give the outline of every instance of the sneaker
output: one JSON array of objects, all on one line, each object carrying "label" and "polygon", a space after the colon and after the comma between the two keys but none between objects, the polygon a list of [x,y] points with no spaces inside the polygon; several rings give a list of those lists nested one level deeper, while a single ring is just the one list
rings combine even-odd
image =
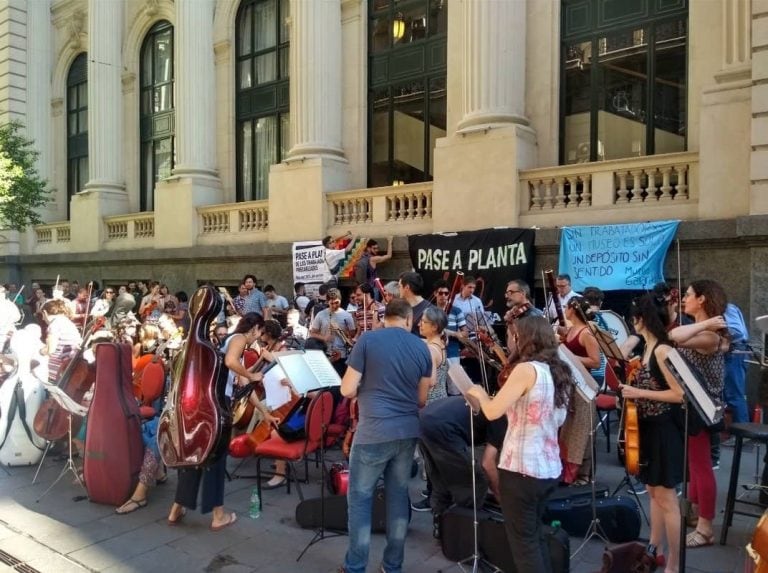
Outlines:
[{"label": "sneaker", "polygon": [[433,516],[433,526],[432,530],[433,538],[437,539],[441,539],[441,515],[435,514]]},{"label": "sneaker", "polygon": [[676,485],[675,488],[677,497],[681,497],[682,495],[682,485]]},{"label": "sneaker", "polygon": [[420,491],[420,495],[424,498],[426,498],[430,497],[430,493],[428,489],[423,489]]},{"label": "sneaker", "polygon": [[637,479],[633,479],[631,483],[627,486],[627,490],[637,495],[641,495],[647,493],[646,485]]},{"label": "sneaker", "polygon": [[416,512],[427,512],[431,511],[431,504],[429,498],[426,498],[419,501],[411,503],[411,509]]},{"label": "sneaker", "polygon": [[713,461],[712,468],[714,470],[719,470],[720,468],[720,464],[719,460],[715,460],[717,461]]}]

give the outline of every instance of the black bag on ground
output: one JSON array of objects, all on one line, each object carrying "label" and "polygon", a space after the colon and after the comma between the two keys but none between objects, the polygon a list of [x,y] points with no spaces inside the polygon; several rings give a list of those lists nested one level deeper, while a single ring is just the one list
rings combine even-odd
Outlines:
[{"label": "black bag on ground", "polygon": [[[347,504],[347,499],[345,495],[327,495],[323,501],[319,497],[301,501],[297,506],[295,512],[295,518],[300,527],[307,529],[315,529],[321,527],[322,508],[324,504],[325,521],[323,525],[327,530],[346,532],[348,523]],[[380,486],[376,490],[373,500],[371,527],[372,533],[386,533],[386,504],[384,487]],[[411,515],[409,510],[409,522]]]},{"label": "black bag on ground", "polygon": [[[480,555],[489,562],[498,567],[505,573],[516,573],[517,570],[512,559],[512,552],[505,532],[503,516],[499,513],[484,509],[478,509],[478,543]],[[441,544],[443,555],[451,561],[463,560],[473,555],[473,512],[471,508],[454,506],[441,516]],[[552,562],[552,572],[557,573],[569,571],[570,561],[569,535],[561,528],[552,528],[545,525],[543,529],[543,536],[548,540]]]},{"label": "black bag on ground", "polygon": [[[620,496],[596,499],[596,509],[600,524],[609,541],[613,543],[621,543],[635,540],[639,537],[641,526],[641,517],[639,508],[634,499]],[[549,523],[556,520],[560,522],[562,528],[572,536],[583,537],[588,531],[592,518],[591,497],[548,501],[544,516],[544,522]]]},{"label": "black bag on ground", "polygon": [[630,542],[610,548],[606,548],[603,554],[602,561],[602,568],[599,573],[651,573],[657,569],[656,559],[646,551],[646,545],[636,542]]}]

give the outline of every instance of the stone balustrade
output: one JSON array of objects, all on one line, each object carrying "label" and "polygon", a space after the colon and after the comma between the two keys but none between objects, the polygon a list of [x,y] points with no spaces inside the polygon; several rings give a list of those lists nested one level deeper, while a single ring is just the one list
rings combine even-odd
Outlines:
[{"label": "stone balustrade", "polygon": [[127,249],[134,248],[138,245],[149,246],[154,242],[155,233],[154,226],[154,212],[146,212],[106,217],[103,219],[105,227],[105,249]]},{"label": "stone balustrade", "polygon": [[70,222],[62,222],[50,223],[36,226],[34,229],[36,244],[39,252],[43,253],[54,252],[68,251],[70,239]]},{"label": "stone balustrade", "polygon": [[670,218],[696,218],[698,214],[698,154],[694,152],[677,153],[534,169],[520,172],[520,203],[521,225],[560,226],[566,224],[603,223]]},{"label": "stone balustrade", "polygon": [[269,222],[269,213],[268,200],[206,206],[197,208],[199,220],[199,240],[206,244],[213,244],[224,242],[266,241]]},{"label": "stone balustrade", "polygon": [[388,234],[403,234],[417,232],[432,232],[432,182],[414,184],[348,191],[332,192],[327,194],[328,217],[327,224],[331,234],[335,234],[339,227],[355,229],[361,233],[369,234],[383,230]]}]

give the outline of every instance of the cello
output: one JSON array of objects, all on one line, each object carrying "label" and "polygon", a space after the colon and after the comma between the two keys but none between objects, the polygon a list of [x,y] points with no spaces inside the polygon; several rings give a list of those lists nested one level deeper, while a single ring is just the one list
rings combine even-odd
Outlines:
[{"label": "cello", "polygon": [[226,453],[226,447],[231,425],[231,415],[226,403],[225,391],[228,371],[223,362],[223,358],[209,339],[209,327],[223,308],[223,303],[219,294],[213,287],[203,286],[198,289],[190,300],[190,313],[192,317],[188,338],[172,366],[172,383],[165,407],[159,418],[157,437],[160,454],[165,464],[170,467],[199,467],[214,461]]},{"label": "cello", "polygon": [[[96,372],[95,365],[90,363],[83,358],[83,354],[86,348],[88,340],[94,332],[100,329],[105,323],[105,317],[98,317],[92,323],[83,337],[83,342],[78,350],[62,368],[57,386],[75,402],[80,403],[95,381]],[[33,428],[36,434],[47,441],[55,441],[64,438],[70,430],[70,413],[64,410],[60,404],[53,397],[48,397],[40,406],[34,419]],[[82,420],[82,416],[73,416],[71,426],[73,435],[79,431]]]},{"label": "cello", "polygon": [[[640,441],[638,415],[637,408],[633,400],[628,399],[624,399],[621,419],[620,424],[623,434],[619,439],[619,448],[624,450],[624,462],[627,472],[631,475],[638,475],[640,471]],[[636,372],[640,368],[641,364],[640,360],[632,360],[627,363],[627,370],[625,375],[626,385],[631,385],[634,380]]]}]

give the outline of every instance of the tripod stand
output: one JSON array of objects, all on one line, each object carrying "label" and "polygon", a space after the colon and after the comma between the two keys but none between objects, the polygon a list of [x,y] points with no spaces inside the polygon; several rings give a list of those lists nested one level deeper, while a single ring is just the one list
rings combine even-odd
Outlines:
[{"label": "tripod stand", "polygon": [[[73,460],[72,449],[72,414],[68,412],[68,423],[69,427],[68,444],[68,458],[58,477],[56,479],[36,501],[38,502],[49,493],[54,486],[69,472],[71,471],[79,485],[85,490],[85,486],[78,472]],[[38,477],[36,473],[35,478]]]},{"label": "tripod stand", "polygon": [[594,407],[594,403],[590,403],[589,409],[590,415],[590,445],[592,452],[590,468],[591,474],[591,495],[592,519],[586,535],[584,539],[577,549],[572,553],[571,558],[577,555],[587,544],[592,538],[597,537],[608,545],[610,543],[600,523],[600,519],[597,515],[596,496],[596,488],[595,475],[596,471],[595,448],[595,428],[593,417]]},{"label": "tripod stand", "polygon": [[[478,531],[479,526],[477,514],[477,483],[476,474],[475,435],[473,419],[474,411],[471,404],[467,401],[469,414],[470,440],[470,451],[472,482],[473,535],[473,554],[464,559],[459,561],[454,565],[464,572],[471,571],[471,573],[477,573],[482,570],[479,568],[482,566],[486,569],[490,569],[491,573],[504,573],[501,569],[484,558],[480,554],[479,548]],[[449,372],[453,372],[452,379],[456,385],[465,391],[467,383],[472,384],[462,367],[456,365],[452,365]],[[456,378],[461,378],[464,382],[457,382]],[[437,573],[443,573],[444,569],[440,569]],[[472,567],[467,570],[465,566]]]},{"label": "tripod stand", "polygon": [[309,549],[313,545],[327,539],[343,536],[344,532],[333,531],[329,534],[326,533],[325,522],[326,476],[325,451],[325,442],[327,434],[327,425],[325,422],[325,402],[319,394],[315,399],[319,400],[321,412],[321,418],[323,421],[321,428],[320,450],[321,482],[320,527],[312,538],[300,553],[296,560],[298,562]]}]

